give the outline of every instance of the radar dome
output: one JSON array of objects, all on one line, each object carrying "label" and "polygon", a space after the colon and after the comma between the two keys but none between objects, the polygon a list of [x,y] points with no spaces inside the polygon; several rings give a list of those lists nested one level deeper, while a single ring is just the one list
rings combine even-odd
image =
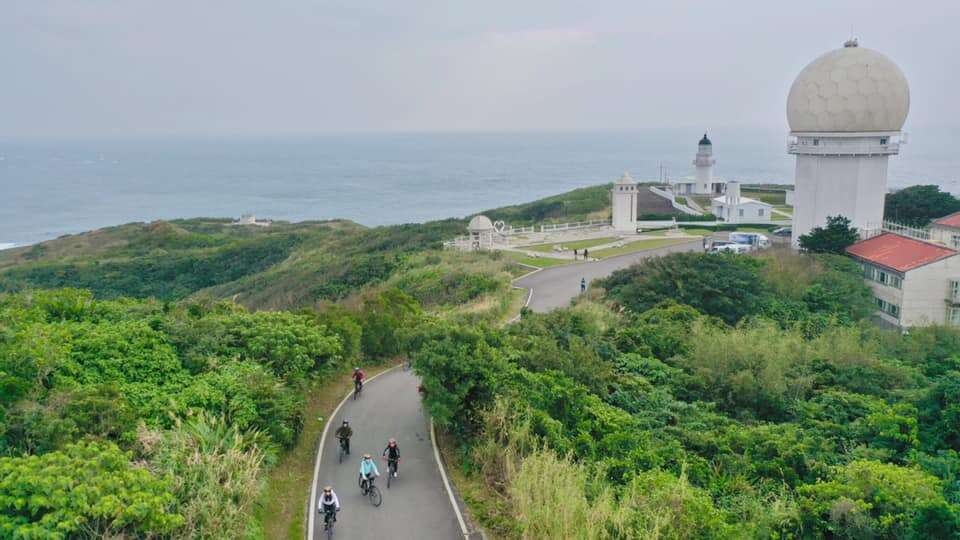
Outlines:
[{"label": "radar dome", "polygon": [[856,40],[850,40],[843,48],[829,52],[818,58],[804,68],[792,85],[787,102],[787,117],[792,132],[888,132],[901,131],[909,110],[909,88],[905,77],[896,64],[879,52],[858,46]]}]

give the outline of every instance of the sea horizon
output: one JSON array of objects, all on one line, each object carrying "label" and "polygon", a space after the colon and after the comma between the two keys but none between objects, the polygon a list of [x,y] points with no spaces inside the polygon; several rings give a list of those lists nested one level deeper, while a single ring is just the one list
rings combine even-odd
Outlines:
[{"label": "sea horizon", "polygon": [[[123,223],[202,217],[229,218],[251,213],[258,217],[289,221],[350,219],[368,227],[464,217],[495,207],[522,203],[582,187],[610,182],[627,170],[638,181],[659,180],[661,164],[667,179],[691,176],[696,145],[704,130],[673,128],[629,131],[509,132],[420,132],[263,135],[217,135],[109,137],[0,137],[0,186],[6,196],[0,198],[0,250]],[[708,131],[715,150],[717,177],[752,183],[792,184],[794,159],[786,153],[787,132],[763,128],[726,128]],[[936,184],[953,193],[960,193],[959,159],[950,152],[949,128],[913,133],[899,155],[890,158],[889,189],[916,184]]]}]

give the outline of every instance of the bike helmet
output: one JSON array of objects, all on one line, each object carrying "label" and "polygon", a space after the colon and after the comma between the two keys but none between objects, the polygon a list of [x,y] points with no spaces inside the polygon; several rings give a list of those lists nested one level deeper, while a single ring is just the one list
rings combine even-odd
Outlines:
[{"label": "bike helmet", "polygon": [[396,444],[397,442],[395,438],[391,438],[388,440],[388,444]]},{"label": "bike helmet", "polygon": [[364,454],[363,457],[363,459],[372,459],[371,454]]},{"label": "bike helmet", "polygon": [[330,485],[323,487],[323,492],[328,493],[328,492],[332,492],[332,486],[328,486]]}]

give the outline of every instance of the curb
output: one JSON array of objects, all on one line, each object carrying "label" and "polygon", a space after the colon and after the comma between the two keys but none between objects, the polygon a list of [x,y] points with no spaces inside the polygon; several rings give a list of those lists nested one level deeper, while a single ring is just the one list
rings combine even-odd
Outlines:
[{"label": "curb", "polygon": [[442,461],[436,441],[436,437],[433,419],[431,417],[430,422],[430,429],[431,439],[435,460],[441,475],[442,480],[452,506],[456,515],[462,533],[465,539],[469,539],[470,534],[461,511],[455,497],[445,470],[445,467]]},{"label": "curb", "polygon": [[[316,456],[314,469],[307,508],[307,518],[306,539],[310,540],[314,537],[315,523],[315,513],[313,509],[316,500],[318,479],[321,460],[326,438],[332,419],[336,417],[342,407],[351,397],[353,390],[349,390],[346,395],[340,402],[327,419],[320,441]],[[395,369],[401,366],[397,365],[382,371],[372,376],[364,382],[364,386],[378,377]]]}]

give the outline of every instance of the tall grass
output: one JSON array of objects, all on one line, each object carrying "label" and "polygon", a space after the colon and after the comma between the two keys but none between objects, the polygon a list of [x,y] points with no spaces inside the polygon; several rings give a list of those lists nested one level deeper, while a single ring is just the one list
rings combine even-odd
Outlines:
[{"label": "tall grass", "polygon": [[256,432],[243,433],[228,425],[221,419],[201,413],[185,421],[178,420],[173,429],[160,432],[150,431],[143,427],[139,430],[138,440],[150,468],[159,474],[168,476],[173,482],[175,495],[178,501],[178,511],[185,519],[185,525],[172,536],[176,538],[205,539],[238,538],[250,537],[249,518],[260,487],[259,473],[264,462],[265,455],[258,445],[260,437]]}]

